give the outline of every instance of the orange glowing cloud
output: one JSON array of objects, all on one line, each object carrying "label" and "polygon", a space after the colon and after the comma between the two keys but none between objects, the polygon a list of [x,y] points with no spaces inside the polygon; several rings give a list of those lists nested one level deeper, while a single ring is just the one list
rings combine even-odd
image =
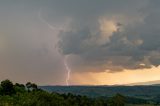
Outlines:
[{"label": "orange glowing cloud", "polygon": [[160,72],[160,66],[158,67],[153,67],[150,69],[145,69],[129,70],[125,70],[121,72],[111,73],[105,72],[95,73],[91,72],[77,73],[73,73],[72,75],[72,79],[71,77],[72,84],[76,84],[89,85],[112,85],[119,84],[117,85],[126,84],[140,82],[152,81],[156,80],[160,80],[160,76],[159,78]]}]

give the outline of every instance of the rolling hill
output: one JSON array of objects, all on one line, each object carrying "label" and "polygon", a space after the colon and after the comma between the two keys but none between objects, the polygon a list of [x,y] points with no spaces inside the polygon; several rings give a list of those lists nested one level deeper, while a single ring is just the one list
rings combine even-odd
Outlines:
[{"label": "rolling hill", "polygon": [[160,96],[160,86],[152,85],[147,86],[149,85],[142,86],[142,85],[140,86],[40,86],[41,89],[51,92],[66,93],[72,93],[78,95],[85,95],[91,97],[109,97],[114,95],[118,93],[122,94],[126,96],[142,98],[150,98],[148,99],[154,98],[158,96]]}]

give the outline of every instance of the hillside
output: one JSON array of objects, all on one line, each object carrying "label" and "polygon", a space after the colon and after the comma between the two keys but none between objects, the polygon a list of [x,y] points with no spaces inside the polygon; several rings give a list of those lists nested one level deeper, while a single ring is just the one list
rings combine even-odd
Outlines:
[{"label": "hillside", "polygon": [[124,94],[122,95],[128,96],[144,98],[152,98],[160,95],[160,86],[40,86],[41,89],[51,92],[66,93],[72,93],[78,95],[85,95],[91,97],[95,97],[104,96],[109,97],[115,95],[117,93]]}]

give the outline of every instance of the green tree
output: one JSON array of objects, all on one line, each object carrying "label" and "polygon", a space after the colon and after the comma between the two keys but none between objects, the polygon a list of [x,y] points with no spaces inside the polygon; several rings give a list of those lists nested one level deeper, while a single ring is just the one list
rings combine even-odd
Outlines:
[{"label": "green tree", "polygon": [[34,83],[28,82],[27,81],[26,86],[28,90],[28,91],[32,91],[35,90],[33,91],[38,90],[38,88],[36,84]]},{"label": "green tree", "polygon": [[116,94],[115,96],[111,98],[109,102],[109,106],[124,106],[125,104],[125,97],[124,96],[120,94]]},{"label": "green tree", "polygon": [[23,88],[25,88],[25,85],[17,83],[15,83],[15,86]]},{"label": "green tree", "polygon": [[34,83],[32,83],[31,86],[32,90],[37,90],[38,88],[36,84]]},{"label": "green tree", "polygon": [[22,84],[16,83],[14,86],[15,92],[18,93],[22,93],[26,92],[25,86]]},{"label": "green tree", "polygon": [[7,80],[2,81],[1,84],[1,91],[3,95],[10,95],[16,92],[14,92],[14,87],[12,82],[11,81],[7,79]]},{"label": "green tree", "polygon": [[28,90],[29,92],[32,86],[32,83],[31,82],[27,82],[26,85],[26,86]]}]

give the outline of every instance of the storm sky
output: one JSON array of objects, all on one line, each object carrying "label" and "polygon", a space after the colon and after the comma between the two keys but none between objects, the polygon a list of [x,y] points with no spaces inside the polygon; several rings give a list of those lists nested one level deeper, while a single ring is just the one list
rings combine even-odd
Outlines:
[{"label": "storm sky", "polygon": [[[0,80],[10,79],[16,82],[26,83],[27,81],[31,81],[41,85],[66,85],[67,72],[65,62],[71,70],[69,81],[70,85],[78,85],[82,84],[89,85],[122,84],[155,80],[160,80],[160,65],[160,8],[160,0],[0,0]],[[128,78],[127,82],[124,78]]]}]

